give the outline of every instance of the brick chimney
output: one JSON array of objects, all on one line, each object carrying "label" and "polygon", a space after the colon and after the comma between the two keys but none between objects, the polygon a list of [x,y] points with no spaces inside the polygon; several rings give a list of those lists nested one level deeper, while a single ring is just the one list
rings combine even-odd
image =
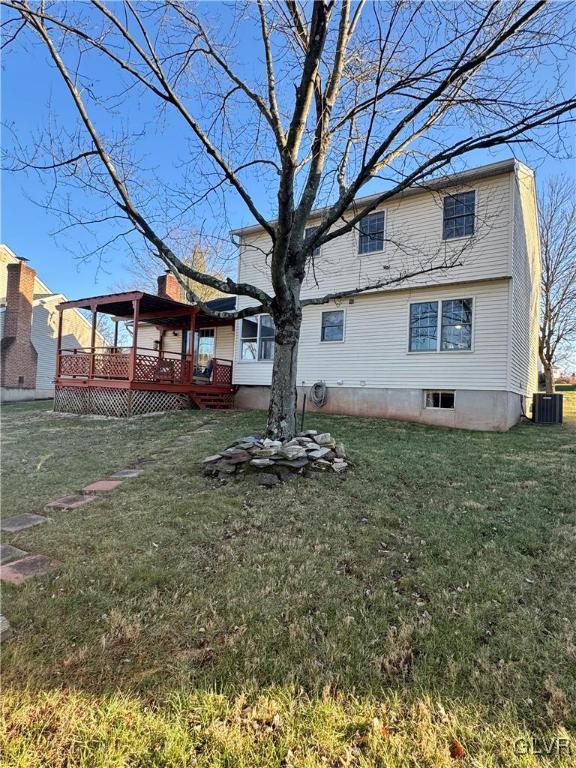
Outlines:
[{"label": "brick chimney", "polygon": [[12,388],[35,389],[36,385],[37,363],[38,354],[31,340],[34,286],[36,271],[28,266],[25,259],[7,265],[7,291],[3,333],[1,344],[1,370],[0,383],[3,388]]},{"label": "brick chimney", "polygon": [[182,289],[177,279],[172,272],[167,271],[167,273],[162,275],[157,278],[157,285],[158,287],[157,292],[159,296],[175,300],[176,301],[182,301]]}]

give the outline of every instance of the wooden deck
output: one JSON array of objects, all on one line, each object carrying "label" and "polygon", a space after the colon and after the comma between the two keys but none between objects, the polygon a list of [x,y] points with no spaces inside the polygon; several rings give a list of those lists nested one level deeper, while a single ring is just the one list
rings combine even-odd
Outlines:
[{"label": "wooden deck", "polygon": [[162,352],[153,349],[108,348],[104,349],[59,349],[55,385],[56,393],[55,410],[108,415],[129,415],[151,411],[186,407],[226,409],[232,407],[235,388],[232,383],[233,366],[231,360],[214,358],[203,368],[194,365],[190,355]]}]

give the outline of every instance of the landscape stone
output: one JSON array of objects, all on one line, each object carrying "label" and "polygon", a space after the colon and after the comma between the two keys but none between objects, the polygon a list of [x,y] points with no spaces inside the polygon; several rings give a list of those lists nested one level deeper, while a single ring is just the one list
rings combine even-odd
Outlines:
[{"label": "landscape stone", "polygon": [[280,480],[277,475],[268,473],[262,473],[257,475],[257,484],[267,487],[272,487],[279,484]]},{"label": "landscape stone", "polygon": [[305,457],[297,457],[293,459],[282,459],[275,462],[276,465],[281,466],[293,468],[302,468],[308,464],[308,459]]},{"label": "landscape stone", "polygon": [[345,459],[346,457],[346,451],[344,446],[342,442],[337,442],[334,449],[336,457],[338,458]]},{"label": "landscape stone", "polygon": [[38,576],[44,575],[61,566],[60,562],[52,559],[44,555],[30,555],[22,559],[14,561],[9,564],[0,566],[0,580],[16,585],[20,585],[29,579]]},{"label": "landscape stone", "polygon": [[251,455],[247,452],[243,450],[237,450],[233,452],[225,454],[226,461],[232,464],[238,464],[246,462],[251,459]]},{"label": "landscape stone", "polygon": [[267,458],[254,458],[250,461],[250,465],[258,468],[262,468],[274,465],[274,463],[271,459]]},{"label": "landscape stone", "polygon": [[332,453],[331,449],[327,447],[318,447],[313,450],[308,451],[308,456],[313,459],[325,459],[329,458],[329,454],[333,454]]},{"label": "landscape stone", "polygon": [[315,441],[318,445],[330,445],[335,442],[330,434],[331,433],[321,433],[323,434],[318,434],[314,437]]},{"label": "landscape stone", "polygon": [[111,475],[111,479],[121,479],[134,478],[139,476],[140,471],[136,469],[124,469],[118,471]]},{"label": "landscape stone", "polygon": [[305,457],[306,453],[305,449],[301,446],[297,444],[293,445],[286,445],[278,451],[278,455],[284,458],[289,459],[294,459],[302,457]]},{"label": "landscape stone", "polygon": [[251,451],[251,455],[255,457],[261,457],[261,458],[274,456],[277,454],[277,450],[274,448],[261,448]]},{"label": "landscape stone", "polygon": [[229,474],[233,474],[236,470],[236,466],[232,463],[227,460],[222,460],[217,464],[215,465],[217,469],[220,473]]},{"label": "landscape stone", "polygon": [[84,492],[103,491],[108,491],[113,490],[121,484],[121,480],[100,480],[92,483],[86,486],[82,489]]},{"label": "landscape stone", "polygon": [[296,440],[298,444],[305,446],[310,444],[314,444],[314,440],[310,437],[297,437]]},{"label": "landscape stone", "polygon": [[11,561],[25,557],[28,553],[25,551],[13,546],[9,544],[0,544],[0,566]]},{"label": "landscape stone", "polygon": [[316,468],[324,470],[332,467],[332,464],[330,462],[323,459],[319,459],[315,461],[313,466]]},{"label": "landscape stone", "polygon": [[2,520],[0,526],[0,530],[7,532],[16,532],[47,522],[47,518],[42,516],[31,513],[22,513],[22,514],[10,517]]},{"label": "landscape stone", "polygon": [[317,430],[304,430],[306,431],[299,432],[298,435],[300,437],[313,437],[317,435],[318,434]]},{"label": "landscape stone", "polygon": [[12,629],[8,621],[5,617],[0,615],[0,642],[7,640],[12,636]]},{"label": "landscape stone", "polygon": [[48,508],[71,509],[76,509],[95,500],[97,496],[84,494],[71,494],[60,498],[46,505]]},{"label": "landscape stone", "polygon": [[281,441],[273,440],[267,438],[262,441],[263,446],[266,448],[273,448],[278,449],[282,448],[283,444]]},{"label": "landscape stone", "polygon": [[214,462],[215,462],[221,459],[221,454],[214,454],[203,459],[202,463],[204,464],[208,464]]},{"label": "landscape stone", "polygon": [[338,463],[336,462],[332,464],[332,467],[335,472],[342,472],[346,470],[348,466],[347,462],[342,462]]}]

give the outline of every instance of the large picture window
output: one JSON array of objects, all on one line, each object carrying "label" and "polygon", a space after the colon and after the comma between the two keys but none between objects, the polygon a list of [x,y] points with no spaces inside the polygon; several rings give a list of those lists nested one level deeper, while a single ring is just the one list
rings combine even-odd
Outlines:
[{"label": "large picture window", "polygon": [[272,360],[274,352],[274,343],[275,329],[273,319],[268,315],[261,315],[257,317],[243,319],[241,325],[240,355],[242,360]]},{"label": "large picture window", "polygon": [[472,347],[473,298],[453,299],[439,301],[414,303],[410,305],[409,352],[462,351],[470,351]]},{"label": "large picture window", "polygon": [[475,227],[475,191],[464,192],[445,196],[443,202],[443,240],[451,239],[473,235]]},{"label": "large picture window", "polygon": [[363,254],[382,251],[384,247],[385,211],[380,211],[366,216],[359,222],[359,253]]},{"label": "large picture window", "polygon": [[343,341],[344,337],[344,310],[335,310],[333,311],[327,311],[322,313],[321,330],[321,341],[326,342]]}]

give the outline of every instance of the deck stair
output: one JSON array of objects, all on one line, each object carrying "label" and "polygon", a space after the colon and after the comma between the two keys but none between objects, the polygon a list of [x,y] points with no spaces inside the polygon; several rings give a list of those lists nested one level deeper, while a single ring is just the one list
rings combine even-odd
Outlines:
[{"label": "deck stair", "polygon": [[209,409],[226,410],[233,408],[234,400],[234,392],[223,392],[213,391],[199,392],[195,391],[189,395],[192,402],[201,410]]}]

